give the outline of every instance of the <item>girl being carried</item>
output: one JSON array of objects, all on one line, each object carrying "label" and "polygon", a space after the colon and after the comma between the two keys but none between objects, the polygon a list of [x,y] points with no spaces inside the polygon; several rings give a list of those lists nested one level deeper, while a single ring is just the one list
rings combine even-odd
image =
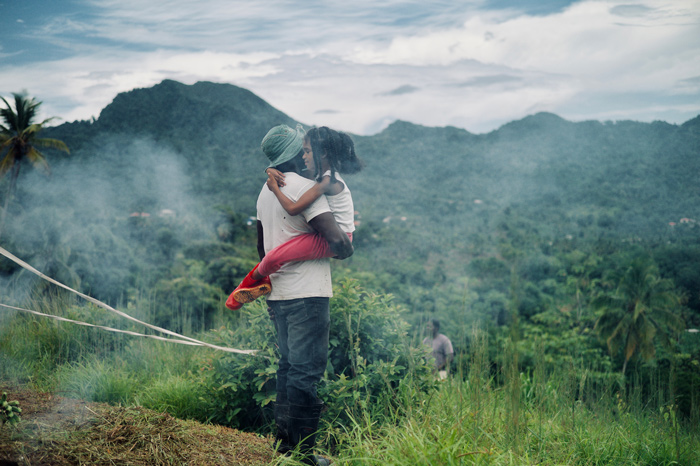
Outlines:
[{"label": "girl being carried", "polygon": [[[303,157],[308,173],[312,174],[317,183],[302,195],[298,201],[294,202],[282,193],[279,187],[284,186],[284,174],[273,168],[267,168],[268,177],[267,186],[275,195],[285,210],[291,215],[298,215],[322,195],[326,196],[331,210],[338,225],[349,237],[351,241],[354,228],[354,208],[351,194],[345,182],[339,174],[353,174],[361,170],[362,163],[355,153],[354,144],[347,134],[324,127],[309,129],[304,138],[303,147],[304,153]],[[268,252],[259,264],[254,267],[228,298],[226,305],[231,310],[240,309],[244,303],[250,302],[272,291],[269,275],[276,272],[287,262],[319,259],[334,256],[328,244],[319,234],[309,233],[298,236]]]}]

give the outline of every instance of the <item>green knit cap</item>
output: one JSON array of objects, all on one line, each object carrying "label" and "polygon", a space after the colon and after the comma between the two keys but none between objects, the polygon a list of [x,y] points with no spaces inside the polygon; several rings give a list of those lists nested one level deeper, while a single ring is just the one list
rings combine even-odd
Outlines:
[{"label": "green knit cap", "polygon": [[282,124],[274,127],[266,134],[261,143],[261,148],[270,161],[268,168],[277,166],[294,158],[302,149],[305,132],[302,126],[297,125],[295,130],[286,125]]}]

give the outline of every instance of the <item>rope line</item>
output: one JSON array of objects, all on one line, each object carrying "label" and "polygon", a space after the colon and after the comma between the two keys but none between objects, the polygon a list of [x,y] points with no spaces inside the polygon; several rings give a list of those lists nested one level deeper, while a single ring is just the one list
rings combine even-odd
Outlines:
[{"label": "rope line", "polygon": [[12,306],[0,303],[0,307],[21,311],[33,314],[79,325],[98,328],[109,331],[128,334],[134,336],[145,337],[174,343],[198,346],[202,346],[200,344],[184,340],[174,339],[167,338],[155,335],[142,334],[135,332],[108,327],[70,319],[54,315],[47,314],[31,310]]},{"label": "rope line", "polygon": [[[200,341],[154,325],[141,321],[98,300],[73,289],[45,275],[37,270],[27,263],[18,258],[0,246],[0,254],[11,260],[27,270],[57,286],[72,292],[92,303],[102,308],[115,313],[127,319],[157,331],[174,337],[179,339],[188,341],[196,345],[206,346],[210,348],[228,352],[243,354],[255,354],[258,350],[243,350],[219,346]],[[176,342],[175,340],[163,338],[166,341]]]}]

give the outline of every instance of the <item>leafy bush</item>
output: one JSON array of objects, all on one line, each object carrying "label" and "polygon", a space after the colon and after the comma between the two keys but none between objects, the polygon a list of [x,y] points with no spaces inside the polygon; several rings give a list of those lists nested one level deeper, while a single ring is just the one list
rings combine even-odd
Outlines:
[{"label": "leafy bush", "polygon": [[208,419],[213,423],[240,428],[259,427],[267,423],[269,416],[269,405],[275,398],[275,390],[274,383],[278,358],[274,326],[270,320],[263,299],[254,303],[246,305],[239,311],[240,317],[237,321],[239,327],[234,330],[226,328],[213,331],[210,334],[215,344],[239,348],[246,348],[259,350],[254,356],[231,353],[222,354],[218,352],[210,355],[203,360],[201,369],[204,379],[206,397],[210,402]]},{"label": "leafy bush", "polygon": [[203,274],[203,280],[207,283],[217,286],[226,294],[231,293],[249,271],[254,267],[257,261],[249,259],[232,256],[227,256],[209,260]]},{"label": "leafy bush", "polygon": [[[425,349],[410,346],[407,334],[408,325],[401,317],[402,309],[392,304],[392,296],[364,292],[356,280],[347,279],[334,289],[334,296],[331,300],[330,352],[328,370],[319,387],[319,395],[328,407],[325,417],[332,424],[346,424],[351,417],[368,410],[387,421],[403,399],[416,393],[406,387],[413,386],[425,391],[435,386],[431,363],[427,362]],[[208,399],[212,399],[210,421],[236,427],[260,427],[271,421],[271,404],[275,398],[275,384],[278,356],[274,326],[268,316],[263,300],[241,309],[241,325],[235,331],[228,329],[214,331],[210,335],[223,345],[260,350],[254,357],[236,354],[224,355],[216,354],[202,362]]]},{"label": "leafy bush", "polygon": [[410,346],[408,334],[409,326],[402,316],[402,309],[392,303],[393,296],[366,292],[356,280],[347,279],[334,289],[334,297],[331,301],[331,320],[329,365],[332,370],[320,387],[320,395],[328,405],[327,419],[332,423],[347,425],[351,417],[360,418],[363,411],[370,411],[373,419],[390,420],[396,409],[404,405],[402,395],[414,393],[408,386],[415,386],[424,391],[436,386],[431,364],[426,357],[426,349]]}]

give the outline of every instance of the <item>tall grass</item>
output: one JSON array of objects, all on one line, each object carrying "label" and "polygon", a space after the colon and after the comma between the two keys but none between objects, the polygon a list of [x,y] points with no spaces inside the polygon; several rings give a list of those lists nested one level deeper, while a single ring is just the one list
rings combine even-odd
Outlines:
[{"label": "tall grass", "polygon": [[[347,415],[324,418],[318,448],[332,454],[335,464],[345,465],[700,465],[700,431],[696,418],[680,419],[670,385],[647,374],[654,383],[644,383],[633,373],[626,380],[575,359],[555,370],[540,358],[528,373],[520,369],[517,346],[507,338],[498,343],[498,361],[488,358],[492,345],[486,333],[476,328],[472,332],[470,353],[461,357],[470,362],[445,381],[425,386],[423,378],[410,371],[401,381],[390,381],[392,399],[372,398],[372,403],[387,404],[352,410]],[[209,396],[220,388],[211,386],[201,370],[220,356],[210,350],[153,341],[18,314],[3,317],[0,333],[0,379],[34,384],[37,388],[58,391],[65,395],[123,405],[141,405],[179,417],[207,421],[216,409]],[[92,306],[78,306],[73,301],[34,302],[39,310],[119,326]],[[219,336],[241,330],[233,326]],[[277,462],[287,464],[292,460],[282,457]],[[391,374],[390,367],[377,372]],[[337,400],[330,398],[325,401],[331,405]]]},{"label": "tall grass", "polygon": [[[198,371],[201,366],[201,349],[190,346],[173,344],[95,329],[14,311],[2,315],[0,331],[0,379],[14,383],[27,383],[37,390],[56,392],[64,396],[121,405],[139,405],[160,411],[166,411],[179,418],[206,421],[211,409],[209,401],[203,399]],[[80,304],[66,295],[31,300],[26,307],[51,315],[58,315],[80,321],[144,333],[144,328],[126,327],[123,320],[95,306]],[[147,304],[139,313],[138,319],[149,320]]]},{"label": "tall grass", "polygon": [[367,416],[356,418],[345,428],[346,437],[335,454],[335,464],[342,465],[644,465],[700,465],[700,432],[697,425],[679,422],[672,403],[659,410],[644,409],[632,395],[631,405],[624,401],[624,395],[612,386],[597,400],[586,403],[582,399],[586,389],[585,377],[581,377],[579,368],[571,367],[572,374],[546,374],[542,368],[536,369],[532,377],[515,373],[506,359],[502,384],[496,385],[494,378],[485,378],[480,345],[472,357],[473,365],[466,378],[454,377],[440,384],[436,391],[427,395],[415,394],[422,401],[393,423],[379,424]]},{"label": "tall grass", "polygon": [[[114,334],[15,311],[3,311],[0,333],[0,375],[3,379],[32,383],[36,388],[50,390],[55,388],[55,375],[60,366],[89,357],[99,357],[112,354],[121,349],[126,340]],[[27,303],[26,307],[50,315],[59,315],[70,319],[91,322],[99,321],[102,325],[115,326],[115,319],[107,316],[105,311],[94,306],[78,306],[73,298],[65,294],[53,294],[48,296],[38,296]]]}]

